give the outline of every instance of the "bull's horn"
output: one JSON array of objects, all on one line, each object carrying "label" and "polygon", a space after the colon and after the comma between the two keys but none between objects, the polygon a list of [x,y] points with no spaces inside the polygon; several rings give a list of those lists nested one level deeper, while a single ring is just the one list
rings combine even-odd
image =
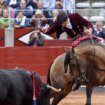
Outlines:
[{"label": "bull's horn", "polygon": [[47,88],[51,89],[55,92],[60,92],[62,90],[60,89],[61,88],[57,89],[49,85],[47,85]]}]

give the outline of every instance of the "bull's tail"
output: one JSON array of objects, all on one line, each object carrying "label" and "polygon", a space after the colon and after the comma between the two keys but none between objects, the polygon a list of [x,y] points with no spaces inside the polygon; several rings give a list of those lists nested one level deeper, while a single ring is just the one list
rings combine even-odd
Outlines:
[{"label": "bull's tail", "polygon": [[66,74],[67,72],[67,68],[70,62],[70,52],[67,52],[65,57],[64,64],[64,68]]},{"label": "bull's tail", "polygon": [[48,70],[47,80],[47,84],[51,85],[50,76],[50,70],[53,63],[52,62]]}]

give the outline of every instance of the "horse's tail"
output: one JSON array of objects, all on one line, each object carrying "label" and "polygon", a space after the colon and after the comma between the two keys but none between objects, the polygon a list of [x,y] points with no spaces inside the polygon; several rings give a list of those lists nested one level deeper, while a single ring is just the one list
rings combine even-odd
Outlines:
[{"label": "horse's tail", "polygon": [[53,61],[50,65],[49,69],[48,70],[47,80],[47,84],[51,85],[50,76],[50,70],[53,63]]},{"label": "horse's tail", "polygon": [[65,74],[67,72],[67,68],[70,62],[70,50],[68,53],[67,51],[64,62],[64,66]]}]

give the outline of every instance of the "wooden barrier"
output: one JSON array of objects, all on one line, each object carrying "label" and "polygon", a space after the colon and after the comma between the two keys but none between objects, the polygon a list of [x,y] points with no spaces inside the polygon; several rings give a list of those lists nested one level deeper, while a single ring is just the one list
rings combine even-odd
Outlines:
[{"label": "wooden barrier", "polygon": [[[27,44],[23,41],[19,40],[19,38],[26,36],[28,33],[29,35],[33,32],[34,28],[15,28],[14,31],[14,46],[27,46]],[[5,38],[5,29],[3,28],[4,29],[0,28],[0,47],[5,45],[4,43],[5,41],[4,42]]]},{"label": "wooden barrier", "polygon": [[72,41],[69,39],[65,40],[61,40],[56,39],[52,40],[44,40],[44,46],[70,46]]},{"label": "wooden barrier", "polygon": [[[9,48],[0,48],[0,68],[8,69],[11,68],[17,68],[15,67],[26,69],[33,71],[35,71],[39,73],[42,77],[42,80],[45,81],[46,81],[46,77],[48,70],[49,67],[52,61],[59,55],[65,52],[65,48],[64,48],[60,46],[59,47],[53,46],[54,47],[49,46],[51,47],[17,47],[11,48],[13,47]],[[66,48],[68,48],[67,46]]]},{"label": "wooden barrier", "polygon": [[4,33],[4,29],[1,28],[0,31],[0,47],[3,46],[4,46],[4,37],[5,39],[4,35],[5,37]]},{"label": "wooden barrier", "polygon": [[[14,47],[18,46],[16,47],[21,46],[27,46],[27,43],[26,38],[29,38],[25,36],[30,36],[31,34],[34,30],[34,28],[15,28],[14,31]],[[56,39],[52,40],[45,40],[44,42],[44,46],[70,46],[71,42],[71,40],[70,39],[66,40],[59,40]],[[5,32],[5,29],[0,29],[0,46],[6,46],[4,44],[5,40],[4,42],[5,38],[4,36],[5,36],[4,30]],[[11,36],[10,34],[9,36]],[[23,40],[20,40],[21,39]],[[7,44],[8,46],[8,43]]]},{"label": "wooden barrier", "polygon": [[19,38],[26,36],[27,34],[31,34],[33,30],[34,31],[36,29],[32,28],[15,28],[14,30],[14,34],[15,40],[14,38],[15,42],[14,40],[14,46],[26,46],[28,45],[24,42],[19,40]]}]

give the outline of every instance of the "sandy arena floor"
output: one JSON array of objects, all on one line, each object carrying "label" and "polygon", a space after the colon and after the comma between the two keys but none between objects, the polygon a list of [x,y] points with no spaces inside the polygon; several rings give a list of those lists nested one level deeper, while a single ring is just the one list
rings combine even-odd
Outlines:
[{"label": "sandy arena floor", "polygon": [[[85,91],[85,89],[81,90],[80,90],[73,92],[72,92],[57,105],[85,105],[86,96]],[[105,105],[105,89],[103,90],[102,91],[102,87],[101,89],[97,89],[93,91],[92,98],[92,105]]]}]

